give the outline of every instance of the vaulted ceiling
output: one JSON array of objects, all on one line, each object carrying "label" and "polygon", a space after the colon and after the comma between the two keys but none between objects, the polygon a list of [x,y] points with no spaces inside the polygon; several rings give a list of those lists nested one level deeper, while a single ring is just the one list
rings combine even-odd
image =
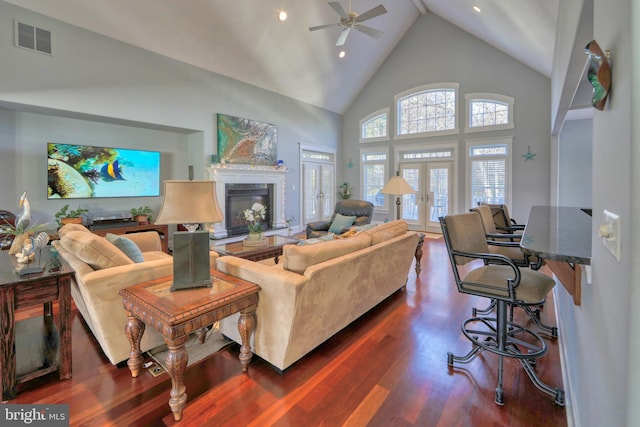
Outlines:
[{"label": "vaulted ceiling", "polygon": [[[136,46],[338,113],[345,111],[418,17],[422,14],[434,13],[517,59],[546,76],[551,74],[559,0],[340,0],[344,9],[362,13],[380,4],[384,5],[388,12],[367,21],[365,25],[383,31],[384,35],[378,39],[356,31],[351,31],[343,47],[335,46],[341,30],[338,26],[310,33],[309,27],[338,22],[338,16],[325,0],[92,0],[5,0],[10,3]],[[278,10],[285,10],[289,17],[283,23],[277,19]],[[342,60],[338,56],[340,49],[347,54]],[[473,5],[480,7],[481,13],[474,10]],[[438,43],[436,39],[424,42]]]}]

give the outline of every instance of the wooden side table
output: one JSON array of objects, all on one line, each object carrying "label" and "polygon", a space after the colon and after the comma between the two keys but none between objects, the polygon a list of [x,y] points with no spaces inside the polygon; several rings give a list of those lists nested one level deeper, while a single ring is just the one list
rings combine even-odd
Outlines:
[{"label": "wooden side table", "polygon": [[250,338],[255,326],[255,312],[258,302],[259,285],[213,270],[211,274],[213,278],[212,288],[200,288],[170,292],[172,277],[160,279],[139,284],[119,291],[129,318],[124,330],[131,345],[131,352],[128,364],[133,378],[138,376],[143,362],[140,349],[140,342],[146,325],[155,329],[163,336],[169,350],[166,363],[172,382],[169,404],[176,421],[182,420],[182,412],[187,400],[184,383],[184,372],[189,358],[184,345],[191,333],[197,333],[217,321],[240,311],[238,326],[242,340],[239,359],[242,365],[242,371],[246,372],[252,357]]},{"label": "wooden side table", "polygon": [[[71,328],[71,304],[70,285],[74,270],[60,257],[53,253],[50,247],[42,248],[40,263],[44,265],[43,272],[21,276],[15,271],[17,264],[14,257],[6,251],[0,252],[0,367],[2,379],[1,389],[3,401],[15,398],[17,394],[17,385],[57,370],[61,379],[69,379],[72,373]],[[43,304],[43,318],[28,319],[20,322],[19,328],[26,337],[27,341],[46,340],[45,350],[41,360],[35,360],[31,363],[35,366],[33,371],[26,371],[21,367],[36,354],[26,354],[16,347],[16,333],[15,310],[38,304]],[[52,302],[57,300],[59,304],[59,321],[56,329],[52,312]],[[16,353],[24,353],[21,357],[16,358]],[[56,362],[56,352],[59,356],[59,362]]]}]

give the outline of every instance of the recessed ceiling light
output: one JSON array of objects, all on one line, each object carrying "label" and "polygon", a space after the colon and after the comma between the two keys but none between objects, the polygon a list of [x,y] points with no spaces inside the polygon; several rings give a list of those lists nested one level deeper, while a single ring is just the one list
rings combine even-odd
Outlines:
[{"label": "recessed ceiling light", "polygon": [[284,22],[287,18],[288,17],[287,13],[284,9],[280,9],[282,10],[279,10],[277,16],[279,21]]},{"label": "recessed ceiling light", "polygon": [[474,11],[478,13],[482,12],[481,11],[480,7],[476,6],[473,6]]},{"label": "recessed ceiling light", "polygon": [[341,51],[340,51],[338,55],[341,59],[345,57],[346,56],[346,52],[343,50]]}]

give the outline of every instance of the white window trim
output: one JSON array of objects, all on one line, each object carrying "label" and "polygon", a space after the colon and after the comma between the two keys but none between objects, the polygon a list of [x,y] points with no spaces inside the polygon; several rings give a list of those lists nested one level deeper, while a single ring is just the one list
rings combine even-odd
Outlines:
[{"label": "white window trim", "polygon": [[[465,104],[466,108],[464,133],[469,133],[495,131],[514,128],[514,106],[515,102],[514,98],[504,95],[492,93],[467,93],[465,96]],[[507,104],[508,106],[509,123],[505,124],[485,126],[471,127],[471,100],[482,100],[495,101]]]},{"label": "white window trim", "polygon": [[505,204],[508,206],[512,205],[512,190],[513,184],[512,180],[513,136],[508,137],[488,138],[469,140],[465,141],[465,203],[465,212],[476,206],[471,206],[471,158],[469,154],[470,148],[480,146],[508,145],[508,152],[506,164],[506,177]]},{"label": "white window trim", "polygon": [[[360,178],[361,186],[360,199],[365,200],[364,192],[365,188],[364,173],[364,166],[366,163],[362,159],[365,153],[386,152],[386,159],[384,175],[384,182],[385,184],[390,180],[391,176],[389,162],[390,161],[389,146],[379,146],[375,147],[360,148],[359,152],[360,164]],[[389,215],[390,210],[390,205],[389,200],[390,198],[385,195],[383,207],[374,206],[374,213]]]},{"label": "white window trim", "polygon": [[[459,132],[459,83],[449,82],[445,82],[441,83],[436,83],[418,86],[399,93],[394,96],[395,116],[395,124],[394,139],[410,139],[436,137],[438,136],[458,134]],[[400,123],[398,102],[400,99],[412,94],[435,89],[453,89],[455,92],[456,108],[455,125],[454,129],[442,131],[425,132],[409,134],[399,134],[399,129]]]},{"label": "white window trim", "polygon": [[[401,163],[432,162],[446,162],[453,161],[453,166],[452,187],[453,191],[452,198],[452,212],[458,212],[458,199],[459,189],[458,185],[459,157],[459,140],[447,140],[436,143],[438,144],[429,143],[401,144],[394,146],[394,171],[399,170]],[[452,158],[440,158],[413,160],[400,160],[400,155],[403,151],[426,150],[435,150],[433,149],[452,150]]]},{"label": "white window trim", "polygon": [[[366,116],[359,121],[359,143],[365,143],[383,141],[389,141],[390,139],[389,135],[390,115],[390,108],[388,107],[376,111]],[[364,138],[362,136],[362,129],[364,124],[371,119],[378,116],[382,115],[385,114],[387,118],[386,135],[380,137]]]}]

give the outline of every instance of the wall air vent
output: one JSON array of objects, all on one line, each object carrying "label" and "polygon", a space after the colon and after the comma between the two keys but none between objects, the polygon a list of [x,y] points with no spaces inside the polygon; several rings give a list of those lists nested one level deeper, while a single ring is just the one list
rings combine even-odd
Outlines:
[{"label": "wall air vent", "polygon": [[16,21],[15,22],[14,30],[15,40],[15,46],[26,49],[46,54],[52,55],[52,51],[51,32],[47,30],[43,29]]}]

